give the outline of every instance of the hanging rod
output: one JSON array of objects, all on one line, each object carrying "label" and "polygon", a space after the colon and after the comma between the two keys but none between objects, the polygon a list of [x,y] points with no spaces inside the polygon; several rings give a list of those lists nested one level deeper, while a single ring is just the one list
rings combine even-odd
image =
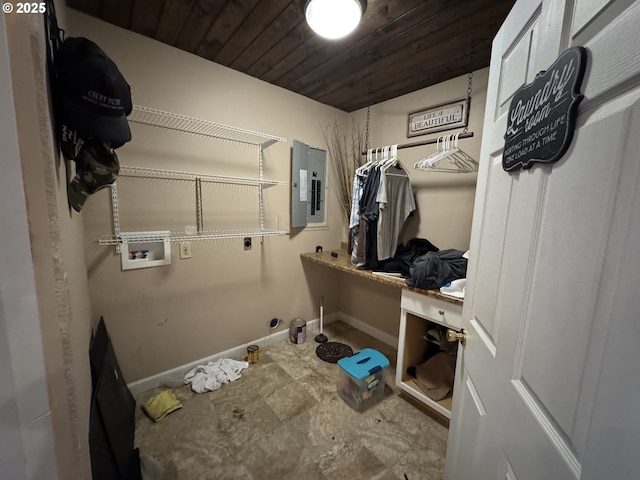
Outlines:
[{"label": "hanging rod", "polygon": [[[400,144],[396,147],[399,149],[409,148],[427,145],[436,143],[440,137],[435,138],[422,141],[404,144]],[[470,138],[474,136],[473,132],[463,132],[458,135],[458,139]],[[367,155],[367,151],[362,151],[361,154],[363,155]],[[377,149],[373,149],[374,152]]]}]

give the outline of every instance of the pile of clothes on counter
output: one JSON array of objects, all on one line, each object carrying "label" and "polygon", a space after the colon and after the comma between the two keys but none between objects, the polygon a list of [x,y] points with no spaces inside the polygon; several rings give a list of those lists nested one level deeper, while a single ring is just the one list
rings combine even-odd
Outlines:
[{"label": "pile of clothes on counter", "polygon": [[466,278],[466,274],[468,258],[468,253],[454,249],[440,250],[427,239],[413,238],[405,244],[399,244],[393,257],[379,262],[374,271],[399,274],[406,279],[406,283],[411,287],[428,290],[440,289],[441,287],[450,288],[448,284]]}]

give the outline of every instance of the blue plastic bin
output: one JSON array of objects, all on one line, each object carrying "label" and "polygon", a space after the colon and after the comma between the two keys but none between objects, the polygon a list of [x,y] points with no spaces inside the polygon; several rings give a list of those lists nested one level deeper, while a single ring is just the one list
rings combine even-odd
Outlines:
[{"label": "blue plastic bin", "polygon": [[371,348],[366,348],[352,356],[338,360],[339,371],[337,389],[340,396],[345,402],[355,410],[361,412],[376,404],[384,395],[386,370],[390,364],[389,360],[381,353]]}]

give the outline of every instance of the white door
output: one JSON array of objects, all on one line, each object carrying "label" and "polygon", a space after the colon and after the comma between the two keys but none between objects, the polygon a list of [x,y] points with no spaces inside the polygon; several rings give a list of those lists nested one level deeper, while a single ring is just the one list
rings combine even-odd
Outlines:
[{"label": "white door", "polygon": [[[463,312],[467,341],[458,364],[447,455],[446,478],[450,480],[521,479],[640,479],[637,455],[640,451],[640,35],[640,0],[519,0],[494,40],[471,242],[467,292]],[[548,68],[565,49],[579,45],[588,48],[588,62],[581,90],[585,97],[580,105],[574,138],[566,154],[555,164],[512,173],[504,172],[501,162],[510,100],[517,89],[533,80],[537,72]]]}]

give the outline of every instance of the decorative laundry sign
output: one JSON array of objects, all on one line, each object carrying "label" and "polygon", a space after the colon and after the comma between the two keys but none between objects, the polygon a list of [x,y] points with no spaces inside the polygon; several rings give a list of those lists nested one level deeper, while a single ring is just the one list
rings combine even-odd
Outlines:
[{"label": "decorative laundry sign", "polygon": [[585,47],[572,47],[563,53],[548,70],[540,72],[532,83],[525,86],[518,90],[510,104],[502,163],[505,171],[512,171],[531,168],[534,163],[552,163],[558,161],[568,149],[572,141],[578,104],[584,96],[579,91],[584,76],[587,53]]}]

